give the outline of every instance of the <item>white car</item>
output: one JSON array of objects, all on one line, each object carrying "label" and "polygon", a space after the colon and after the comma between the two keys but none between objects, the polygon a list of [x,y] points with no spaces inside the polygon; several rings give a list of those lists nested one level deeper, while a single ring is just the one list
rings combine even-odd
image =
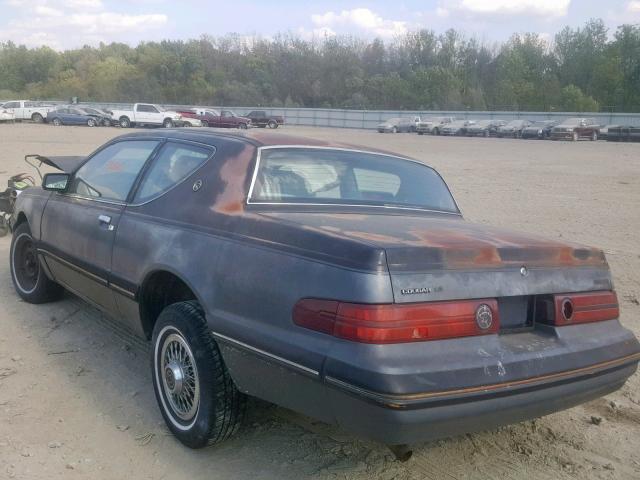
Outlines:
[{"label": "white car", "polygon": [[[143,126],[147,125],[158,126],[162,126],[166,128],[179,127],[185,126],[185,122],[181,114],[175,111],[167,110],[155,104],[135,103],[132,110],[113,110],[112,117],[123,128],[127,128],[135,126]],[[193,122],[191,126],[196,126]]]},{"label": "white car", "polygon": [[11,110],[0,107],[0,122],[14,122],[15,120],[15,114]]},{"label": "white car", "polygon": [[14,120],[31,120],[37,123],[43,123],[49,111],[56,107],[48,105],[43,105],[38,102],[27,100],[15,100],[6,102],[0,106],[0,109],[12,112],[14,116]]}]

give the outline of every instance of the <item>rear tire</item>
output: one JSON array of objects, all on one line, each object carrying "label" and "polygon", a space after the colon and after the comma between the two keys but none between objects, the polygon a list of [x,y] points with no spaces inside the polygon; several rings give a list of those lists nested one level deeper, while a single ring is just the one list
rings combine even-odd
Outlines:
[{"label": "rear tire", "polygon": [[173,128],[174,124],[172,120],[169,118],[168,118],[164,120],[163,125],[164,128]]},{"label": "rear tire", "polygon": [[64,291],[63,287],[48,278],[41,264],[28,224],[26,222],[19,225],[15,230],[12,239],[10,250],[10,268],[12,281],[19,296],[28,303],[39,304],[56,300],[60,298]]},{"label": "rear tire", "polygon": [[246,123],[240,123],[238,127],[240,129],[246,129],[248,128]]},{"label": "rear tire", "polygon": [[155,325],[152,338],[153,347],[152,366],[154,391],[163,417],[169,429],[185,445],[191,448],[200,448],[220,442],[231,436],[238,428],[244,414],[246,397],[237,390],[225,365],[217,345],[214,341],[206,322],[204,312],[196,300],[171,304],[161,312]]},{"label": "rear tire", "polygon": [[270,120],[267,124],[268,128],[273,129],[277,129],[278,127],[278,123],[276,121],[272,120]]},{"label": "rear tire", "polygon": [[44,119],[42,115],[39,113],[34,113],[31,118],[31,120],[35,123],[43,123]]},{"label": "rear tire", "polygon": [[52,124],[55,126],[60,126],[62,125],[62,121],[58,118],[54,118],[52,121]]},{"label": "rear tire", "polygon": [[128,117],[124,116],[119,119],[119,124],[121,128],[129,128],[131,125],[131,123]]}]

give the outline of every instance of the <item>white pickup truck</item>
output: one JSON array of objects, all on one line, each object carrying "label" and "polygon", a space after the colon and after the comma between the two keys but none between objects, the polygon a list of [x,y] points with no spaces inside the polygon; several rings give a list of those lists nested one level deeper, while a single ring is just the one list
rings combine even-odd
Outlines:
[{"label": "white pickup truck", "polygon": [[112,119],[116,121],[123,128],[127,128],[135,126],[151,125],[162,126],[166,128],[179,127],[184,126],[185,122],[181,114],[175,111],[164,110],[162,107],[153,104],[139,103],[135,103],[132,110],[112,110]]},{"label": "white pickup truck", "polygon": [[10,101],[6,102],[0,106],[4,110],[14,113],[14,120],[20,121],[23,120],[31,120],[37,123],[42,123],[47,116],[48,111],[56,107],[41,104],[41,103],[28,100],[18,100],[14,101]]}]

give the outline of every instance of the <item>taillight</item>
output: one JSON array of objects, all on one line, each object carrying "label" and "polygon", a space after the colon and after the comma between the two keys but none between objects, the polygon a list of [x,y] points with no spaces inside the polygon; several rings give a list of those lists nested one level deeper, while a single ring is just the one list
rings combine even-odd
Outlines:
[{"label": "taillight", "polygon": [[497,301],[493,299],[418,303],[414,304],[358,304],[316,299],[301,299],[295,306],[293,312],[293,321],[297,325],[348,340],[359,342],[380,344],[412,342],[481,335],[497,333],[499,329],[499,318]]},{"label": "taillight", "polygon": [[578,293],[563,294],[554,296],[555,312],[555,319],[554,324],[560,326],[592,322],[615,319],[619,317],[619,307],[617,297],[615,291],[600,291],[596,292]]}]

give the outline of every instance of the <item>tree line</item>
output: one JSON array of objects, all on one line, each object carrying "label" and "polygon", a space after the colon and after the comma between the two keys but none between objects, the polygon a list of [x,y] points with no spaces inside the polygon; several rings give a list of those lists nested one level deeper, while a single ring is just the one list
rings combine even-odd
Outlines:
[{"label": "tree line", "polygon": [[134,47],[120,43],[103,44],[58,52],[48,47],[30,48],[10,42],[0,43],[0,99],[24,98],[65,100],[77,95],[82,101],[109,102],[130,102],[139,101],[172,104],[431,110],[443,109],[468,110],[498,109],[540,111],[637,111],[640,107],[640,25],[620,25],[611,36],[602,20],[595,19],[578,28],[564,27],[550,43],[534,33],[515,34],[506,42],[488,45],[453,29],[439,35],[429,30],[414,31],[386,42],[380,39],[368,41],[348,36],[317,38],[310,41],[287,33],[268,39],[229,35],[222,37],[204,36],[197,40],[144,42]]}]

